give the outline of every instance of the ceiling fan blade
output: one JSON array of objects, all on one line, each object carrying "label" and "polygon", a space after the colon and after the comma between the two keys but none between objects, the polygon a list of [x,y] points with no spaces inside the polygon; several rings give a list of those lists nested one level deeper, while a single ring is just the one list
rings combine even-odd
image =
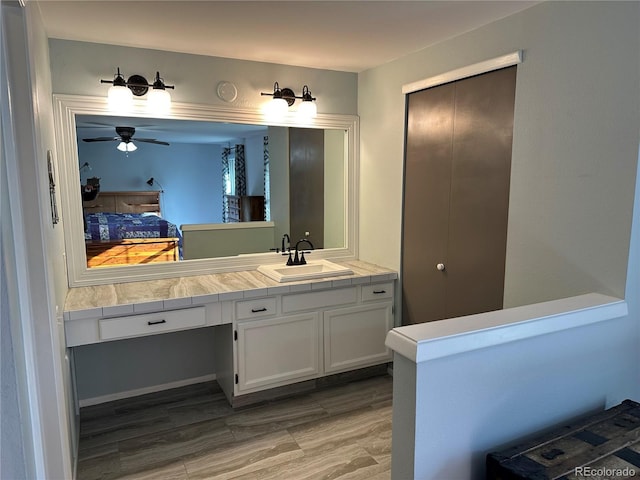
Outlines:
[{"label": "ceiling fan blade", "polygon": [[111,141],[120,140],[120,138],[118,137],[97,137],[95,138],[87,138],[83,139],[83,141],[88,142],[94,142],[107,141]]},{"label": "ceiling fan blade", "polygon": [[169,146],[170,144],[166,142],[157,140],[156,139],[140,138],[135,137],[131,139],[133,140],[131,141],[142,142],[151,143],[156,144]]}]

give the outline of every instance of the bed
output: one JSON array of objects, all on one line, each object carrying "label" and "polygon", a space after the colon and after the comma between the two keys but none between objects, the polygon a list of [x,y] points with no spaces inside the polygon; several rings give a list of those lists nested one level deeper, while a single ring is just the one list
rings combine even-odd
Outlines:
[{"label": "bed", "polygon": [[160,204],[160,191],[126,192],[122,191],[102,192],[94,200],[83,202],[87,267],[98,267],[176,261],[180,260],[181,234],[176,225],[162,218]]}]

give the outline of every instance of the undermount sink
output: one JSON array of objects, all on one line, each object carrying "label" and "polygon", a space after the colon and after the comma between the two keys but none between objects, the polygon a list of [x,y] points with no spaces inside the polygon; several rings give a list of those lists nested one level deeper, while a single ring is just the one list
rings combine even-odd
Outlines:
[{"label": "undermount sink", "polygon": [[257,270],[265,275],[278,282],[302,281],[301,280],[321,278],[340,275],[346,275],[354,273],[351,269],[345,266],[339,265],[327,260],[319,260],[309,261],[304,265],[296,265],[288,266],[280,264],[268,265],[260,265]]}]

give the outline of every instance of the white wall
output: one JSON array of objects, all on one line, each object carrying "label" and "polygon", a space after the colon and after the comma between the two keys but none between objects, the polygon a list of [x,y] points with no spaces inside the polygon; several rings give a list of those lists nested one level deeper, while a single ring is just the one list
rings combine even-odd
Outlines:
[{"label": "white wall", "polygon": [[248,137],[244,139],[246,163],[246,169],[247,195],[264,195],[264,136],[266,135],[266,131],[258,135]]},{"label": "white wall", "polygon": [[69,366],[62,337],[62,309],[67,289],[63,252],[62,226],[52,224],[47,166],[47,151],[55,152],[48,45],[37,7],[30,3],[24,8],[3,3],[3,37],[10,67],[7,71],[10,101],[3,102],[3,138],[13,147],[5,151],[7,168],[11,218],[3,218],[2,228],[10,228],[11,242],[3,252],[12,302],[10,314],[17,379],[16,384],[22,419],[27,475],[31,478],[71,478],[71,453],[73,441],[68,422],[70,402]]},{"label": "white wall", "polygon": [[346,194],[344,187],[344,181],[345,137],[344,132],[337,130],[326,130],[324,138],[324,209],[325,214],[324,223],[324,248],[339,247],[345,245],[345,211],[344,207]]},{"label": "white wall", "polygon": [[593,291],[624,297],[640,121],[639,36],[639,2],[544,2],[517,14],[360,74],[358,85],[358,107],[361,118],[361,147],[360,258],[399,270],[400,264],[404,113],[403,85],[521,49],[525,60],[518,66],[505,287],[505,307],[542,301]]},{"label": "white wall", "polygon": [[[640,192],[636,191],[640,123],[640,71],[638,49],[640,41],[640,5],[636,2],[545,2],[520,13],[359,75],[359,109],[361,116],[361,258],[399,269],[404,109],[401,85],[521,49],[525,60],[518,66],[505,294],[505,307],[522,305],[594,291],[626,299],[629,314],[610,321],[436,359],[416,365],[405,358],[395,359],[394,390],[406,393],[394,408],[394,473],[408,465],[414,478],[483,478],[485,454],[571,418],[618,403],[626,397],[639,399],[640,306],[639,302]],[[416,410],[414,419],[396,418],[396,411]],[[383,249],[384,243],[366,241],[386,235],[393,248]],[[399,439],[395,434],[396,425],[414,440]],[[413,441],[416,450],[402,457]],[[562,325],[562,315],[551,320]]]},{"label": "white wall", "polygon": [[[469,334],[468,349],[416,363],[396,354],[394,360],[394,393],[392,471],[394,478],[413,478],[421,480],[460,479],[484,479],[486,453],[500,450],[584,415],[616,405],[626,398],[638,398],[637,321],[630,316],[614,317],[607,320],[541,335],[536,334],[536,325],[524,327],[532,333],[530,337],[508,342],[513,334],[508,327],[493,337],[499,345],[476,349],[473,333]],[[555,325],[571,322],[569,315],[558,314],[546,320]],[[597,308],[577,315],[584,317],[596,315]],[[523,326],[514,324],[511,331]]]}]

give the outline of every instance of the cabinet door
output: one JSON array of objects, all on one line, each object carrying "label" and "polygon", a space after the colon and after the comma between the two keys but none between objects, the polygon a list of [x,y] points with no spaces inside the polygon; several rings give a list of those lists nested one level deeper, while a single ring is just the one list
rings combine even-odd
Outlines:
[{"label": "cabinet door", "polygon": [[337,309],[324,312],[324,372],[328,374],[388,362],[392,357],[391,351],[385,346],[386,334],[393,326],[392,302],[380,302],[375,304]]},{"label": "cabinet door", "polygon": [[242,393],[261,390],[317,377],[320,373],[319,347],[320,337],[319,313],[312,312],[305,314],[259,320],[238,321],[237,326],[237,390]]}]

